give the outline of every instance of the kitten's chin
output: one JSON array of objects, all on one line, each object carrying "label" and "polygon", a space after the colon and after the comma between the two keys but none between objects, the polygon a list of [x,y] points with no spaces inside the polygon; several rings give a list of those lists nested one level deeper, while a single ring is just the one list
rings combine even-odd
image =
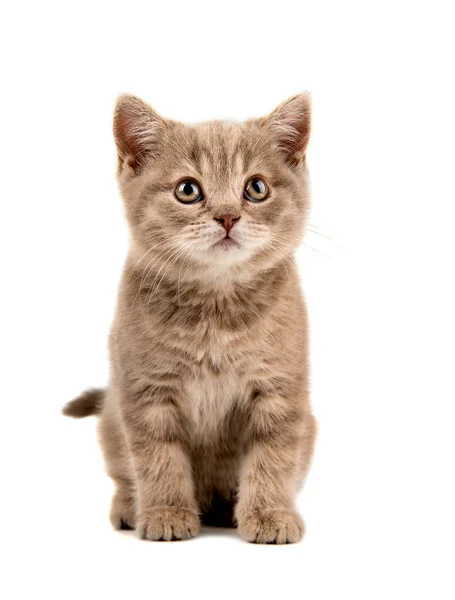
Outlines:
[{"label": "kitten's chin", "polygon": [[206,254],[206,260],[217,265],[223,265],[227,267],[242,263],[251,258],[251,251],[247,249],[231,239],[225,239],[212,247]]},{"label": "kitten's chin", "polygon": [[198,262],[208,266],[212,266],[222,271],[227,271],[231,268],[244,263],[250,259],[252,255],[251,249],[230,237],[226,237],[213,243],[208,247],[206,247],[196,254]]}]

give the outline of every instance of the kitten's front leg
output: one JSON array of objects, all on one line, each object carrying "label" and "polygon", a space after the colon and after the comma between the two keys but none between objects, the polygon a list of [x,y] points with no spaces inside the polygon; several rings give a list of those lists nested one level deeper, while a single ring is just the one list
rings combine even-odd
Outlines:
[{"label": "kitten's front leg", "polygon": [[185,446],[185,441],[179,413],[176,404],[170,399],[159,400],[155,399],[142,402],[124,410],[124,419],[137,480],[138,498],[138,523],[137,528],[140,538],[151,540],[178,540],[193,537],[199,532],[200,523],[195,495],[191,464]]},{"label": "kitten's front leg", "polygon": [[241,469],[238,500],[235,513],[240,533],[248,541],[259,543],[292,543],[300,540],[304,532],[304,524],[295,509],[295,495],[297,491],[304,423],[303,416],[298,408],[282,397],[269,395],[255,397],[251,420],[250,439],[247,452]]}]

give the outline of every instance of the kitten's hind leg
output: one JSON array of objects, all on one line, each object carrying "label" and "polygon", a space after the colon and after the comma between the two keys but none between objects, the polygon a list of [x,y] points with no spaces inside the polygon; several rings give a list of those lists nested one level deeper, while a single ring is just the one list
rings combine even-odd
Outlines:
[{"label": "kitten's hind leg", "polygon": [[107,472],[117,486],[111,503],[110,520],[114,529],[135,529],[137,518],[136,495],[133,472],[125,438],[115,411],[111,406],[106,405],[101,414],[99,425],[99,436],[104,456]]},{"label": "kitten's hind leg", "polygon": [[134,492],[131,486],[126,482],[122,482],[116,480],[117,489],[116,490],[111,503],[110,518],[111,523],[114,528],[120,530],[130,530],[136,528],[136,504]]}]

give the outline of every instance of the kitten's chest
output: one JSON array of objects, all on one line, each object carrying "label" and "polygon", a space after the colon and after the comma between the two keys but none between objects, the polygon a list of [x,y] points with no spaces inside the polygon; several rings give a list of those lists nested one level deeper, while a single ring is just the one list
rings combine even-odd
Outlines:
[{"label": "kitten's chest", "polygon": [[221,327],[219,321],[208,310],[193,327],[177,327],[167,330],[167,340],[171,343],[177,354],[185,357],[185,367],[182,373],[182,401],[183,411],[189,432],[195,443],[200,444],[211,443],[222,437],[230,426],[230,420],[236,409],[243,410],[247,407],[254,369],[252,363],[258,352],[262,340],[264,328],[256,326]]},{"label": "kitten's chest", "polygon": [[209,344],[199,349],[198,359],[184,385],[184,399],[185,411],[190,433],[196,443],[210,442],[220,437],[228,425],[230,417],[235,409],[245,405],[248,397],[248,381],[246,376],[245,367],[240,355],[236,353],[232,346],[230,354],[222,344],[216,342],[213,346]]}]

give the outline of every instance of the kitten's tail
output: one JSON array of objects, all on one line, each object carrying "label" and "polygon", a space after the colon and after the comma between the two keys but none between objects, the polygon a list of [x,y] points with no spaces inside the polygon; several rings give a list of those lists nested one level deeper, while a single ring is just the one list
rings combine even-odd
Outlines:
[{"label": "kitten's tail", "polygon": [[62,410],[64,415],[76,418],[81,418],[100,413],[102,408],[106,390],[102,389],[88,389],[75,399],[66,404]]}]

